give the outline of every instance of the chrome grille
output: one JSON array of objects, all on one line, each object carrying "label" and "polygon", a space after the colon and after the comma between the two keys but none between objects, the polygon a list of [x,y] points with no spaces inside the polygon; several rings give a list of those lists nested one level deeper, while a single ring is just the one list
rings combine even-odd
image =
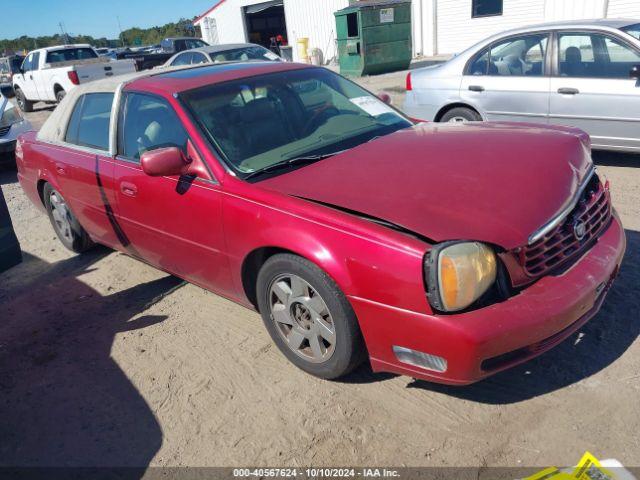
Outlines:
[{"label": "chrome grille", "polygon": [[7,126],[0,127],[0,137],[2,137],[6,135],[9,131],[11,129],[11,125]]},{"label": "chrome grille", "polygon": [[531,277],[539,277],[560,266],[576,256],[598,235],[608,223],[612,215],[609,188],[607,183],[604,187],[595,174],[584,192],[578,204],[569,216],[560,224],[536,242],[521,249],[518,254],[520,263],[527,275]]}]

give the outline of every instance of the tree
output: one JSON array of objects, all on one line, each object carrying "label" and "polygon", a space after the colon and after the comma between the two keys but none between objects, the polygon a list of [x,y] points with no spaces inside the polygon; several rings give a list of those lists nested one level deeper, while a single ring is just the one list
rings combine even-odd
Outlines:
[{"label": "tree", "polygon": [[[200,27],[194,27],[192,20],[182,18],[177,22],[145,29],[134,27],[121,32],[126,46],[149,45],[159,44],[163,38],[179,36],[201,37]],[[15,39],[0,40],[0,53],[7,54],[17,52],[22,53],[38,48],[64,44],[65,40],[59,33],[49,36],[30,37],[24,35]],[[95,38],[89,35],[70,35],[70,41],[74,43],[86,43],[98,47],[114,47],[121,46],[120,39]]]}]

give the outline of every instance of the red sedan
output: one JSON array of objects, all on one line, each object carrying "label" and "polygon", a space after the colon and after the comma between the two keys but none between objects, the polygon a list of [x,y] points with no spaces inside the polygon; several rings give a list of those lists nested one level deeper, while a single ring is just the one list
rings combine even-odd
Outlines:
[{"label": "red sedan", "polygon": [[609,188],[593,168],[588,136],[576,129],[512,124],[428,125],[415,123],[357,85],[328,70],[310,66],[264,62],[224,64],[114,78],[82,86],[69,93],[38,134],[24,134],[17,147],[19,181],[31,200],[46,211],[62,244],[79,253],[98,243],[114,248],[260,312],[274,342],[291,362],[311,374],[330,379],[343,376],[368,357],[374,370],[384,370],[445,383],[471,383],[547,351],[577,330],[598,311],[618,270],[626,246],[623,228],[610,200]]}]

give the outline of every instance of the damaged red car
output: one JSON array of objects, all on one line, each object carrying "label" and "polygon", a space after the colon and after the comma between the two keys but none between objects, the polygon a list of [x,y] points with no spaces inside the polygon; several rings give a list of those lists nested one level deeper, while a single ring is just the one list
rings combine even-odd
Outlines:
[{"label": "damaged red car", "polygon": [[224,64],[128,75],[81,86],[69,93],[39,132],[22,135],[16,149],[20,184],[33,202],[47,212],[63,245],[79,253],[98,243],[114,248],[260,312],[272,340],[292,363],[315,376],[331,379],[343,376],[367,358],[375,371],[387,371],[449,384],[469,384],[538,355],[563,341],[597,313],[618,270],[625,250],[624,232],[610,199],[609,187],[593,168],[588,135],[571,128],[496,123],[455,125],[417,124],[361,87],[326,69],[303,65],[264,63]]}]

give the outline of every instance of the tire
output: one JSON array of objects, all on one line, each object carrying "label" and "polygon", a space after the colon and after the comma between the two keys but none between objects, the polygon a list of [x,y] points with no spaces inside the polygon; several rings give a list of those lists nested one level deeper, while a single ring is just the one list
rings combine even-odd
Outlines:
[{"label": "tire", "polygon": [[366,359],[366,351],[355,313],[344,295],[332,279],[314,264],[298,256],[290,254],[277,254],[267,260],[258,274],[257,285],[258,304],[265,326],[271,337],[282,353],[296,366],[306,372],[324,379],[336,379],[349,373]]},{"label": "tire", "polygon": [[59,103],[63,100],[66,95],[66,91],[62,89],[59,89],[55,94],[57,104],[58,103]]},{"label": "tire", "polygon": [[444,114],[440,120],[440,122],[445,123],[462,123],[471,122],[482,121],[482,117],[475,110],[465,107],[457,107],[448,111]]},{"label": "tire", "polygon": [[52,184],[46,183],[43,190],[43,196],[46,209],[55,232],[59,239],[66,248],[76,253],[82,253],[90,249],[95,245],[69,208],[61,194],[50,185]]},{"label": "tire", "polygon": [[20,88],[16,87],[15,86],[14,90],[17,102],[19,107],[22,111],[26,113],[33,112],[33,102],[27,100],[24,94]]}]

